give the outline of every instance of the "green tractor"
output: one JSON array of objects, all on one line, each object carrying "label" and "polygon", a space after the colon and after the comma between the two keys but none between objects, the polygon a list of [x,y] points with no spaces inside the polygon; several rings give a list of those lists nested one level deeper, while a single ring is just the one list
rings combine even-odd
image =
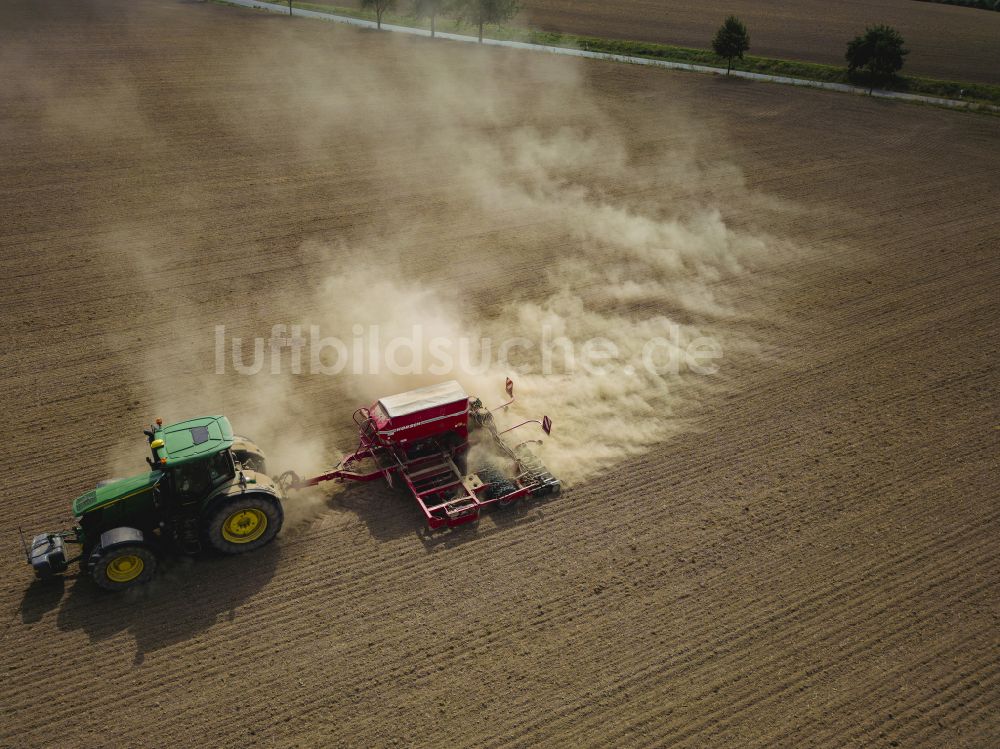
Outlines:
[{"label": "green tractor", "polygon": [[[73,530],[38,534],[24,551],[37,576],[43,579],[61,573],[76,561],[102,589],[119,591],[144,583],[154,575],[158,557],[165,552],[196,554],[207,548],[227,555],[253,551],[271,541],[282,527],[283,512],[279,487],[267,475],[264,455],[251,440],[235,435],[226,416],[209,416],[164,426],[160,420],[146,432],[151,452],[148,472],[128,478],[106,481],[73,501],[73,513],[78,523]],[[67,545],[80,546],[80,554],[67,559]]]}]

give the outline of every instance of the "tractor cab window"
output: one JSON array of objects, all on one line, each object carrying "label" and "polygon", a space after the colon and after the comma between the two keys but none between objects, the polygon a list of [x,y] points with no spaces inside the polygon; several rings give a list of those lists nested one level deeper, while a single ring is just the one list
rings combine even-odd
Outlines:
[{"label": "tractor cab window", "polygon": [[207,462],[209,472],[213,487],[234,477],[235,471],[232,457],[229,451],[223,451],[211,457]]},{"label": "tractor cab window", "polygon": [[180,466],[174,470],[174,485],[177,496],[183,501],[199,500],[221,483],[233,477],[234,473],[233,463],[228,451],[223,451],[207,459]]},{"label": "tractor cab window", "polygon": [[195,500],[201,498],[211,488],[212,483],[207,464],[203,461],[181,465],[174,470],[173,474],[175,494],[182,500]]}]

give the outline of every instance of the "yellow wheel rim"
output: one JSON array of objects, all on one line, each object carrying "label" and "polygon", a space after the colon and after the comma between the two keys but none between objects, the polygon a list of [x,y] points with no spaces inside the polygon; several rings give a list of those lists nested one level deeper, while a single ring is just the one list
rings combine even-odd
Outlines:
[{"label": "yellow wheel rim", "polygon": [[267,527],[267,515],[259,509],[249,508],[239,510],[230,515],[224,522],[222,526],[222,534],[224,539],[230,543],[243,544],[256,540],[263,535]]},{"label": "yellow wheel rim", "polygon": [[114,582],[121,583],[132,581],[142,574],[144,563],[142,558],[136,555],[123,555],[114,558],[108,564],[106,568],[106,574],[108,578]]}]

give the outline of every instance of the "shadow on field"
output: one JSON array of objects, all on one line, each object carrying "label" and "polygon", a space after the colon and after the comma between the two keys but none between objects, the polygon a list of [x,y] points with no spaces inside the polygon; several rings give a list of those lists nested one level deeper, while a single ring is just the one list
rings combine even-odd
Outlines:
[{"label": "shadow on field", "polygon": [[468,542],[488,538],[516,526],[520,526],[543,520],[545,516],[539,506],[545,500],[537,498],[520,501],[510,508],[487,508],[482,514],[478,522],[471,525],[433,532],[422,526],[418,535],[428,553],[441,548],[447,549],[460,546]]},{"label": "shadow on field", "polygon": [[20,608],[22,624],[30,624],[40,621],[47,612],[56,608],[63,598],[66,582],[64,577],[55,577],[48,580],[34,579],[25,592]]},{"label": "shadow on field", "polygon": [[[429,552],[440,548],[448,548],[488,537],[510,528],[543,519],[541,507],[556,497],[537,497],[521,500],[510,508],[487,507],[478,523],[435,531],[430,530],[416,502],[405,489],[399,487],[391,488],[379,482],[365,485],[349,486],[328,498],[325,505],[329,510],[345,510],[361,520],[373,538],[380,541],[391,541],[416,536]],[[316,519],[321,524],[325,521]]]},{"label": "shadow on field", "polygon": [[234,619],[237,608],[248,601],[272,579],[281,555],[281,545],[273,543],[247,556],[162,559],[154,580],[140,588],[119,594],[101,590],[82,574],[71,584],[61,578],[33,583],[26,591],[21,606],[21,617],[24,624],[38,621],[46,612],[58,607],[57,626],[62,631],[83,630],[92,641],[101,641],[123,632],[130,633],[136,642],[135,665],[142,664],[146,653],[186,640],[211,627],[223,616]]},{"label": "shadow on field", "polygon": [[330,505],[345,509],[356,515],[366,526],[373,538],[383,541],[393,540],[415,535],[428,551],[459,546],[468,542],[482,539],[511,528],[543,519],[541,507],[553,498],[543,497],[520,500],[510,508],[503,509],[495,507],[485,508],[478,523],[430,532],[423,515],[412,496],[404,489],[398,487],[394,489],[383,485],[369,485],[350,488],[331,499]]}]

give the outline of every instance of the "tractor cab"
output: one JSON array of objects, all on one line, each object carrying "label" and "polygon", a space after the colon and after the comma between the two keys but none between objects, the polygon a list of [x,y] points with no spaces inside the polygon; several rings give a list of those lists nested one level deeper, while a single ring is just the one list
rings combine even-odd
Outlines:
[{"label": "tractor cab", "polygon": [[210,416],[192,419],[164,427],[161,420],[145,432],[150,445],[152,456],[146,460],[154,470],[168,471],[177,477],[178,488],[192,482],[204,484],[207,480],[214,483],[226,475],[233,477],[235,470],[239,469],[266,474],[266,460],[259,447],[249,438],[234,434],[228,418],[221,416]]},{"label": "tractor cab", "polygon": [[160,421],[150,430],[145,431],[150,445],[152,457],[147,459],[152,469],[166,470],[198,462],[232,448],[234,436],[229,420],[223,416],[212,416],[193,419],[164,427]]},{"label": "tractor cab", "polygon": [[230,451],[234,435],[228,419],[220,415],[193,419],[164,427],[160,421],[150,430],[146,431],[152,455],[147,461],[150,466],[165,474],[158,491],[162,499],[172,500],[181,504],[197,503],[218,486],[235,477],[235,465]]}]

